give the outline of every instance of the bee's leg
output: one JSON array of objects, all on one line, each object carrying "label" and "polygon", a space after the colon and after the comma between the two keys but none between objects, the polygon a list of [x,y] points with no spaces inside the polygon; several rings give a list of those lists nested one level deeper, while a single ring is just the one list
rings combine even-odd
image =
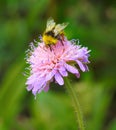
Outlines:
[{"label": "bee's leg", "polygon": [[64,46],[63,41],[64,40],[60,39],[61,44]]},{"label": "bee's leg", "polygon": [[64,47],[63,40],[62,36],[59,36],[58,39],[61,43]]},{"label": "bee's leg", "polygon": [[52,50],[51,45],[49,43],[48,45],[50,49],[51,52]]}]

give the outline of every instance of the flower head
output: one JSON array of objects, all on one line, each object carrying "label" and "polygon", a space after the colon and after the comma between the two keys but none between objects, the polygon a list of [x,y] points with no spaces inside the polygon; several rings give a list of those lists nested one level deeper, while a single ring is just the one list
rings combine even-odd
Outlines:
[{"label": "flower head", "polygon": [[[30,52],[31,52],[29,57],[27,59],[28,64],[29,62],[30,68],[30,75],[28,78],[26,83],[28,92],[29,91],[32,90],[32,92],[35,96],[37,94],[35,93],[40,93],[42,90],[47,91],[49,90],[50,83],[54,81],[60,85],[63,85],[64,83],[63,77],[69,76],[68,75],[69,72],[76,75],[78,79],[80,76],[79,70],[84,71],[82,72],[88,71],[88,67],[87,64],[89,63],[88,56],[89,58],[89,53],[90,51],[86,48],[88,47],[82,47],[73,43],[72,42],[67,40],[65,36],[65,39],[61,41],[60,39],[55,45],[46,46],[44,42],[37,43],[37,47],[33,47]],[[77,66],[78,64],[78,68]]]}]

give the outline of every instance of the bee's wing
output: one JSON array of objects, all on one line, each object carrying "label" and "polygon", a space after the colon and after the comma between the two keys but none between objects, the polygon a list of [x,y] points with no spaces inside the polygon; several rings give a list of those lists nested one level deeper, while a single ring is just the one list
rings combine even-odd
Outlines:
[{"label": "bee's wing", "polygon": [[69,24],[67,23],[61,23],[63,24],[58,24],[56,25],[54,31],[56,37],[60,32],[64,30],[64,28]]},{"label": "bee's wing", "polygon": [[53,18],[50,17],[47,21],[46,30],[46,32],[50,31],[55,27],[55,23],[53,19]]}]

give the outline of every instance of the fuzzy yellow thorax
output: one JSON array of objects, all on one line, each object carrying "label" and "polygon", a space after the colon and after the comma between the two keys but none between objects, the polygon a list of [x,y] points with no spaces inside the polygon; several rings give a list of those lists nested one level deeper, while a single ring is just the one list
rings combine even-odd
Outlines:
[{"label": "fuzzy yellow thorax", "polygon": [[56,44],[58,40],[55,38],[51,36],[45,35],[43,35],[43,42],[47,45]]}]

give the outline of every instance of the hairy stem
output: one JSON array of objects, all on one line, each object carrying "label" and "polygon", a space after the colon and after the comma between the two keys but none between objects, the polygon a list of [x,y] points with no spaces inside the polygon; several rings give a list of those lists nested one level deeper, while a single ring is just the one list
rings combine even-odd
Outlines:
[{"label": "hairy stem", "polygon": [[64,78],[66,88],[72,99],[73,100],[76,112],[76,116],[78,123],[78,125],[79,129],[77,130],[85,130],[85,127],[84,126],[82,113],[80,108],[80,104],[79,103],[78,98],[75,91],[74,92],[74,88],[72,88],[68,78],[66,78],[68,77]]}]

